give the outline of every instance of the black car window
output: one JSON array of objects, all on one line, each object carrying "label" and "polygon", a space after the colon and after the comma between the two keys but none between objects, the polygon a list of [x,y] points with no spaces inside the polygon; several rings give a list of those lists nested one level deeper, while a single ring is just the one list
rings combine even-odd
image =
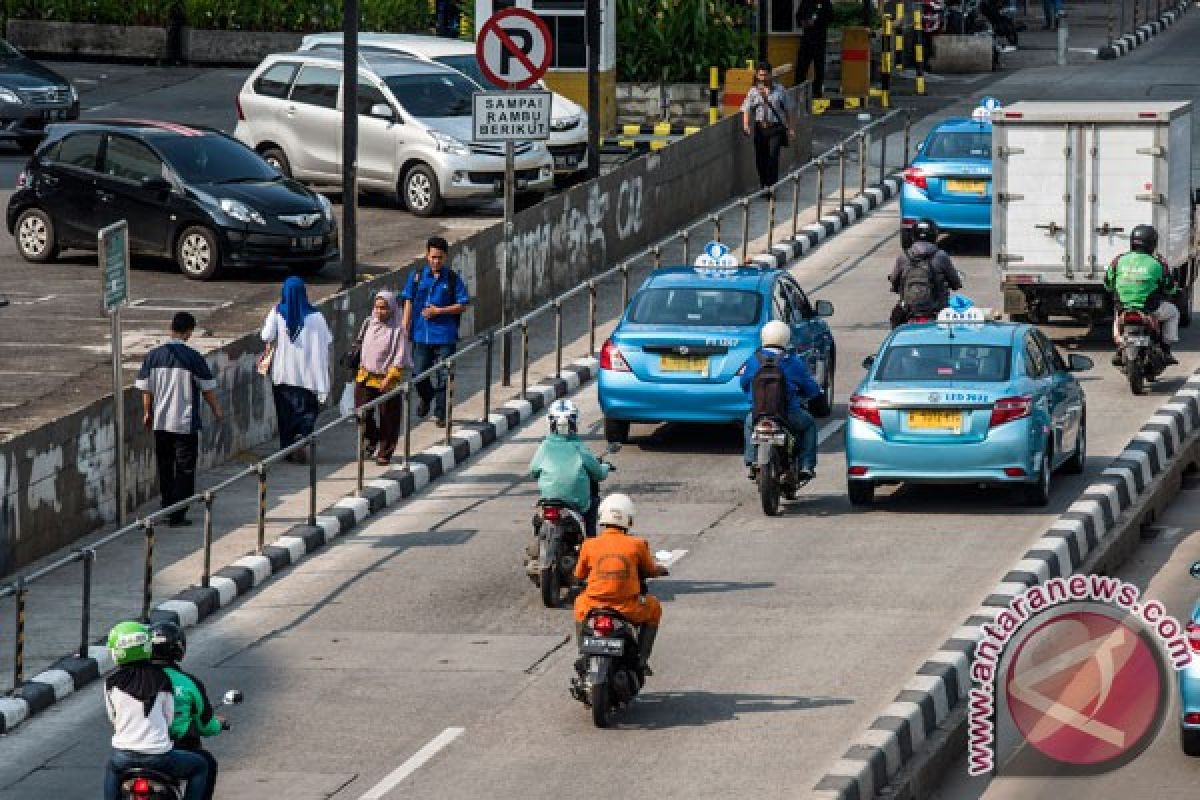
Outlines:
[{"label": "black car window", "polygon": [[1034,335],[1035,339],[1041,347],[1047,364],[1055,372],[1065,372],[1069,371],[1066,363],[1058,349],[1049,338],[1044,335],[1041,331],[1037,331]]},{"label": "black car window", "polygon": [[473,95],[479,89],[474,83],[464,76],[456,72],[441,74],[397,75],[385,77],[385,82],[404,110],[413,117],[424,118],[470,116],[472,111]]},{"label": "black car window", "polygon": [[784,284],[790,294],[792,306],[799,314],[804,319],[809,319],[813,317],[814,313],[810,303],[806,295],[798,285],[791,281],[784,279]]},{"label": "black car window", "polygon": [[261,95],[279,98],[285,98],[292,81],[299,67],[295,62],[280,62],[267,69],[253,84],[254,91]]},{"label": "black car window", "polygon": [[280,175],[259,156],[244,145],[219,133],[207,133],[202,135],[163,135],[155,137],[154,144],[170,166],[183,181],[192,184],[270,181],[280,180]]},{"label": "black car window", "polygon": [[785,322],[792,323],[792,307],[790,299],[783,280],[779,280],[775,284],[772,291],[772,299],[776,318]]},{"label": "black car window", "polygon": [[66,136],[56,145],[48,150],[45,157],[56,163],[83,169],[92,170],[97,169],[97,157],[101,136],[100,132],[84,132]]},{"label": "black car window", "polygon": [[1024,345],[1024,354],[1026,371],[1030,377],[1038,378],[1043,377],[1046,373],[1046,366],[1043,353],[1032,335],[1026,335]]},{"label": "black car window", "polygon": [[492,85],[484,75],[479,65],[477,57],[471,53],[462,55],[455,55],[441,56],[434,59],[436,61],[452,68],[462,73],[481,86],[486,88]]},{"label": "black car window", "polygon": [[936,159],[991,159],[991,131],[980,132],[946,132],[934,134],[931,138],[925,153],[926,157]]},{"label": "black car window", "polygon": [[9,43],[6,40],[0,39],[0,59],[13,59],[21,57],[21,53]]},{"label": "black car window", "polygon": [[381,91],[374,85],[360,78],[358,84],[357,101],[358,113],[362,116],[368,116],[372,107],[376,105],[385,105],[390,107],[390,103],[386,99]]},{"label": "black car window", "polygon": [[884,353],[875,380],[879,382],[941,382],[954,381],[999,382],[1009,380],[1010,349],[1002,346],[965,344],[919,344],[891,345]]},{"label": "black car window", "polygon": [[627,316],[629,323],[684,326],[732,326],[739,327],[753,325],[758,320],[760,299],[756,292],[727,289],[705,289],[689,287],[652,288],[641,291],[634,299]]},{"label": "black car window", "polygon": [[292,87],[290,98],[293,101],[331,109],[335,109],[341,80],[341,71],[333,68],[310,66],[306,65],[300,72]]},{"label": "black car window", "polygon": [[105,175],[136,181],[140,181],[149,177],[162,177],[162,164],[159,158],[145,145],[127,137],[110,135],[105,150],[103,171]]}]

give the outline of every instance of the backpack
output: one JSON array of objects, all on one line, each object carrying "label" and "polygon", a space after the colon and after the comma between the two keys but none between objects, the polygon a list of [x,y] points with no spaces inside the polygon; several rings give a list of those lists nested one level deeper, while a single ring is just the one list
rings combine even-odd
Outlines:
[{"label": "backpack", "polygon": [[937,283],[930,256],[909,256],[909,263],[903,271],[900,282],[901,288],[900,296],[903,304],[910,312],[916,313],[931,314],[939,310]]},{"label": "backpack", "polygon": [[765,354],[760,351],[756,356],[761,366],[752,379],[751,388],[753,419],[757,420],[765,416],[773,417],[786,420],[788,416],[788,389],[787,382],[782,370],[779,356]]}]

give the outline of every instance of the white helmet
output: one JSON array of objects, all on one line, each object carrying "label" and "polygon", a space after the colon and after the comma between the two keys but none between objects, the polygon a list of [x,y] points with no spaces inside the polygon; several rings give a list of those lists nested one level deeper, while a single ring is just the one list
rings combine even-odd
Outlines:
[{"label": "white helmet", "polygon": [[579,414],[578,408],[571,400],[561,399],[554,402],[550,407],[548,413],[548,422],[551,433],[564,434],[576,432]]},{"label": "white helmet", "polygon": [[625,494],[616,493],[606,496],[598,508],[598,525],[618,527],[627,530],[632,529],[635,512],[634,502]]},{"label": "white helmet", "polygon": [[792,332],[788,325],[782,321],[778,320],[771,320],[765,324],[761,330],[760,334],[762,346],[769,347],[785,348],[790,344]]}]

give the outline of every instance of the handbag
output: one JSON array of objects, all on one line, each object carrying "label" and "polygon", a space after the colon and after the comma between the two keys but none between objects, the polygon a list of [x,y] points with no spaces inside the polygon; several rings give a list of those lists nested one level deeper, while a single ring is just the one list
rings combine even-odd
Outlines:
[{"label": "handbag", "polygon": [[256,370],[259,375],[265,376],[269,376],[273,362],[273,358],[275,351],[275,344],[273,341],[267,343],[265,350],[258,357],[256,363]]},{"label": "handbag", "polygon": [[347,370],[353,372],[357,372],[361,363],[361,355],[363,339],[370,320],[369,316],[364,322],[355,341],[341,357],[338,362]]}]

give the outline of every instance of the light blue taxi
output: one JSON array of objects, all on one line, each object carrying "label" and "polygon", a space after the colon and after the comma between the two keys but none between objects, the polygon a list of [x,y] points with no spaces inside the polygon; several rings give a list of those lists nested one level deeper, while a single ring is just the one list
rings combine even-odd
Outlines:
[{"label": "light blue taxi", "polygon": [[1074,474],[1083,471],[1086,459],[1086,405],[1084,392],[1073,373],[1092,368],[1092,360],[1076,353],[1066,358],[1035,325],[991,321],[988,311],[970,307],[970,301],[956,294],[953,305],[933,323],[901,325],[886,338],[877,354],[863,361],[868,373],[849,401],[845,440],[848,496],[854,506],[870,505],[877,486],[901,483],[959,483],[1019,486],[1028,505],[1045,505],[1050,501],[1052,473],[1061,468]]},{"label": "light blue taxi", "polygon": [[613,333],[600,350],[598,397],[604,416],[605,437],[611,442],[625,442],[632,423],[688,422],[693,423],[742,423],[750,405],[737,377],[759,345],[759,331],[768,320],[779,319],[789,323],[793,331],[792,348],[806,360],[815,380],[824,387],[832,405],[836,352],[833,337],[824,318],[833,315],[833,305],[824,300],[812,301],[787,271],[740,264],[719,243],[710,243],[695,265],[655,269],[633,297]]},{"label": "light blue taxi", "polygon": [[[1187,621],[1185,633],[1192,661],[1177,672],[1180,692],[1179,718],[1182,750],[1187,756],[1200,757],[1200,601],[1193,605],[1190,617]],[[1200,560],[1193,563],[1190,570],[1192,577],[1200,579]]]}]

